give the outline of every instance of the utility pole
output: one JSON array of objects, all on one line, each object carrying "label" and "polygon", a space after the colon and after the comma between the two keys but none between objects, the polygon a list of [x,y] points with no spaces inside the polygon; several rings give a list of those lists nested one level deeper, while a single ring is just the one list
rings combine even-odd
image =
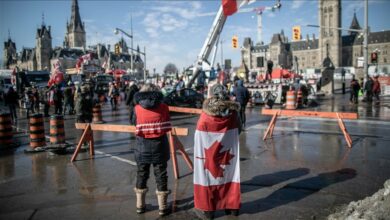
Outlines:
[{"label": "utility pole", "polygon": [[144,45],[144,82],[146,82],[146,77],[147,79],[146,72],[146,48]]},{"label": "utility pole", "polygon": [[221,53],[221,68],[223,64],[223,41],[225,40],[221,39],[220,41]]},{"label": "utility pole", "polygon": [[368,0],[365,0],[364,15],[364,39],[363,46],[364,64],[364,75],[365,83],[368,79]]},{"label": "utility pole", "polygon": [[133,29],[132,18],[132,14],[131,17],[131,37],[132,35],[131,40],[131,73],[135,73],[132,71],[134,70],[133,67],[133,35],[134,37],[133,33]]}]

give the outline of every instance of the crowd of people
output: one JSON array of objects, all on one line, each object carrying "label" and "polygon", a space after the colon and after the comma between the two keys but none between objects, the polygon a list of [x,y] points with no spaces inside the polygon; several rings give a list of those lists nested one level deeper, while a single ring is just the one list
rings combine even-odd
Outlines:
[{"label": "crowd of people", "polygon": [[379,82],[379,76],[377,75],[372,76],[374,77],[368,77],[366,83],[361,77],[360,82],[354,78],[351,80],[350,89],[350,103],[353,104],[358,104],[359,98],[360,96],[364,96],[363,97],[362,101],[370,103],[372,103],[374,100],[377,105],[381,102],[379,97],[381,92],[381,86]]},{"label": "crowd of people", "polygon": [[[129,123],[136,126],[136,145],[133,150],[137,166],[136,184],[134,190],[136,197],[136,213],[141,214],[146,212],[146,195],[149,190],[147,184],[150,173],[150,168],[153,167],[157,188],[156,192],[159,208],[159,215],[164,216],[170,213],[167,201],[169,193],[168,184],[167,162],[170,158],[170,153],[167,133],[172,129],[168,106],[163,103],[163,94],[161,90],[170,85],[178,92],[186,85],[182,76],[174,82],[161,81],[153,84],[149,82],[141,83],[130,81],[121,85],[116,82],[110,82],[107,95],[95,92],[92,83],[86,83],[78,84],[71,81],[66,82],[64,86],[54,85],[40,89],[33,86],[25,91],[23,99],[28,118],[31,114],[40,112],[40,103],[44,108],[43,112],[45,117],[49,116],[50,108],[54,107],[53,114],[76,114],[76,122],[87,123],[92,122],[92,109],[95,104],[109,101],[113,111],[118,110],[118,100],[122,99],[122,94],[129,111]],[[203,103],[202,112],[197,123],[194,138],[194,206],[207,218],[213,218],[215,210],[224,210],[227,215],[238,215],[241,203],[239,157],[239,135],[246,125],[245,110],[250,98],[250,93],[243,83],[243,79],[236,77],[231,81],[225,75],[219,75],[208,83],[208,97]],[[351,102],[356,103],[362,87],[366,95],[366,101],[371,102],[374,97],[378,103],[380,91],[380,85],[377,77],[372,77],[363,86],[354,78],[351,82]],[[5,97],[5,101],[9,107],[13,121],[17,119],[16,109],[19,97],[15,89],[11,87]],[[204,78],[197,85],[197,90],[201,92],[206,89]],[[222,170],[216,168],[224,166]]]}]

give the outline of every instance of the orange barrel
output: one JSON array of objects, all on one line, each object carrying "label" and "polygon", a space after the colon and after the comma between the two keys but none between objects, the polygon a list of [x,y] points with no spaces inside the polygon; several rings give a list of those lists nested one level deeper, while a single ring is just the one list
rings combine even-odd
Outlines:
[{"label": "orange barrel", "polygon": [[295,92],[292,90],[288,91],[287,90],[286,99],[286,109],[296,109],[296,101]]},{"label": "orange barrel", "polygon": [[93,118],[92,122],[95,123],[103,123],[102,117],[101,106],[99,105],[95,105],[93,108]]},{"label": "orange barrel", "polygon": [[300,108],[304,105],[303,104],[302,92],[300,88],[297,93],[297,107]]},{"label": "orange barrel", "polygon": [[35,114],[31,116],[30,115],[29,123],[30,143],[30,147],[33,148],[42,147],[46,145],[45,136],[44,123],[42,114]]},{"label": "orange barrel", "polygon": [[50,119],[50,144],[64,144],[65,142],[65,136],[64,123],[64,119],[62,115],[52,115]]},{"label": "orange barrel", "polygon": [[11,114],[9,113],[1,113],[0,116],[0,146],[4,146],[8,147],[12,145],[13,141],[13,132],[12,125]]}]

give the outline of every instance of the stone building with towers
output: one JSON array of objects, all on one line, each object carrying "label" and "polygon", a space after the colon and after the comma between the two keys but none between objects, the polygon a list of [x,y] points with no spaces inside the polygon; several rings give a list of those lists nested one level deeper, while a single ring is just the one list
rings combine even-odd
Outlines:
[{"label": "stone building with towers", "polygon": [[[298,41],[289,41],[287,37],[282,31],[273,35],[271,41],[268,45],[254,44],[250,38],[244,39],[243,46],[241,52],[243,61],[252,72],[257,72],[264,73],[266,70],[266,64],[268,60],[273,61],[275,67],[289,69],[293,69],[299,72],[305,72],[305,69],[327,67],[356,67],[356,73],[363,70],[358,64],[358,58],[363,56],[363,38],[361,34],[357,32],[350,32],[346,35],[342,36],[341,31],[339,30],[327,28],[321,28],[319,32],[319,37],[306,35],[306,38]],[[369,32],[368,39],[368,53],[370,54],[374,51],[379,51],[377,67],[380,68],[376,71],[390,74],[390,69],[386,68],[390,63],[390,30],[377,32]],[[342,14],[341,7],[341,0],[318,0],[319,25],[325,27],[341,27]],[[356,12],[348,29],[362,29],[356,17]],[[373,66],[369,60],[369,65]]]},{"label": "stone building with towers", "polygon": [[138,47],[134,52],[132,57],[129,52],[129,48],[122,37],[117,44],[119,47],[119,53],[114,53],[110,51],[110,45],[101,44],[86,46],[86,39],[85,25],[80,16],[78,1],[72,0],[70,20],[66,23],[66,34],[62,47],[52,47],[51,26],[46,26],[43,18],[42,23],[36,32],[36,42],[34,48],[23,47],[19,53],[17,52],[16,43],[11,40],[11,35],[4,44],[3,59],[4,61],[3,66],[7,69],[12,69],[17,67],[21,70],[35,71],[38,70],[46,70],[50,71],[54,65],[59,63],[62,71],[69,69],[74,69],[79,58],[87,53],[92,54],[93,60],[87,62],[89,66],[94,66],[96,70],[103,68],[106,70],[117,69],[130,70],[132,66],[134,71],[131,71],[136,77],[143,78],[144,64],[142,57],[142,53]]},{"label": "stone building with towers", "polygon": [[86,46],[86,37],[85,26],[84,22],[81,21],[81,19],[79,11],[78,1],[77,0],[73,0],[72,3],[71,14],[71,18],[69,22],[67,22],[66,26],[67,32],[65,37],[64,44],[63,46],[67,48],[76,48],[74,47],[85,48]]},{"label": "stone building with towers", "polygon": [[[4,60],[3,67],[9,69],[17,67],[21,70],[27,70],[31,71],[42,70],[46,70],[50,71],[53,65],[58,59],[60,57],[65,58],[60,60],[64,64],[63,69],[67,68],[74,67],[78,57],[85,54],[86,42],[85,26],[81,19],[77,0],[73,0],[71,8],[71,18],[66,27],[67,31],[64,42],[64,48],[58,48],[60,47],[53,48],[52,44],[51,27],[45,25],[44,19],[42,15],[42,24],[37,30],[35,36],[36,39],[34,48],[29,48],[23,47],[21,51],[17,54],[16,43],[12,41],[11,37],[4,43],[3,60]],[[61,50],[65,51],[60,52]]]},{"label": "stone building with towers", "polygon": [[10,36],[8,41],[4,43],[4,62],[3,67],[11,69],[17,67],[22,70],[29,70],[33,71],[38,70],[50,70],[50,61],[52,53],[52,44],[51,27],[46,25],[43,21],[41,25],[37,30],[35,36],[36,39],[35,48],[29,48],[23,47],[19,55],[16,50],[16,44],[12,41]]}]

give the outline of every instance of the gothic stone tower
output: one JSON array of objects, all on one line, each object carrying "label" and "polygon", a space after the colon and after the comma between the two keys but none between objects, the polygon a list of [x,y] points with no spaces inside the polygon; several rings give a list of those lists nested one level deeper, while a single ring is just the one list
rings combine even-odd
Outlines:
[{"label": "gothic stone tower", "polygon": [[12,41],[10,37],[9,36],[8,41],[4,42],[3,60],[3,67],[7,69],[8,69],[10,65],[16,63],[17,55],[16,50],[16,46],[15,42]]},{"label": "gothic stone tower", "polygon": [[46,70],[44,69],[50,70],[51,66],[50,67],[50,62],[52,51],[52,45],[51,28],[49,25],[47,29],[43,23],[40,28],[37,29],[36,38],[36,49],[35,47],[37,66],[37,70]]},{"label": "gothic stone tower", "polygon": [[[339,67],[341,64],[341,48],[342,50],[341,41],[341,31],[339,30],[327,28],[320,28],[319,41],[320,63],[323,63],[326,58],[328,57],[334,67]],[[319,0],[319,25],[322,27],[341,27],[341,0]]]},{"label": "gothic stone tower", "polygon": [[85,47],[86,45],[86,35],[84,27],[84,23],[82,22],[80,17],[79,10],[78,2],[77,0],[73,0],[72,2],[71,17],[70,23],[67,23],[67,33],[65,37],[64,46],[72,48],[73,47]]}]

